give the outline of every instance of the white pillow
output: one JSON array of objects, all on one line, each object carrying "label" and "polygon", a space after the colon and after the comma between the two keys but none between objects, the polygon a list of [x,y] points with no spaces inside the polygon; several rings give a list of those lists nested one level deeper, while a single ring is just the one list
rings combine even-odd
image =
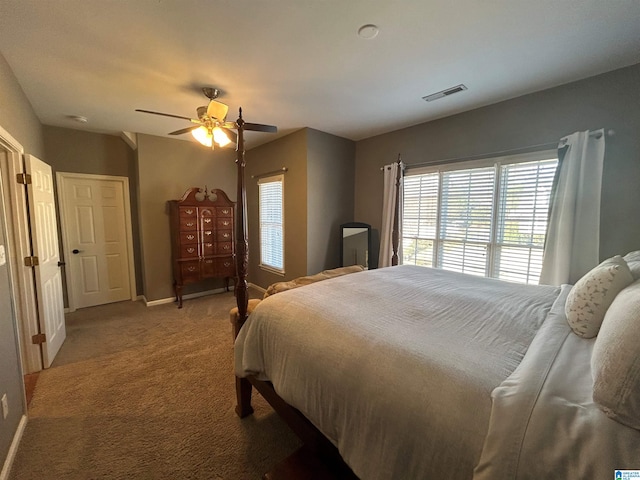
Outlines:
[{"label": "white pillow", "polygon": [[583,276],[573,287],[566,300],[565,309],[567,320],[574,333],[585,338],[592,338],[597,335],[607,310],[618,293],[634,281],[628,266],[622,257],[618,255],[606,260]]},{"label": "white pillow", "polygon": [[592,372],[594,380],[593,399],[608,416],[628,426],[640,430],[640,279],[620,292],[607,311],[599,334],[595,342],[591,362]]},{"label": "white pillow", "polygon": [[625,261],[626,261],[635,280],[640,279],[640,250],[631,252],[623,257]]}]

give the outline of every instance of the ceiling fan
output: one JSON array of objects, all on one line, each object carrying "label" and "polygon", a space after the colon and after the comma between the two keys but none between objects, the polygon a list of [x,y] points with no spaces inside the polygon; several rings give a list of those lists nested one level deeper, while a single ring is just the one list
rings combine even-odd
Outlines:
[{"label": "ceiling fan", "polygon": [[[205,96],[210,99],[207,106],[201,106],[196,109],[198,119],[183,116],[141,109],[135,109],[139,112],[187,120],[193,123],[194,125],[169,133],[169,135],[179,135],[190,132],[200,143],[213,149],[216,142],[219,146],[223,147],[231,143],[237,143],[237,134],[231,130],[237,130],[238,126],[236,122],[232,122],[226,121],[228,106],[216,100],[220,93],[218,89],[211,87],[204,87],[202,90]],[[243,129],[248,130],[273,133],[277,132],[276,126],[252,123],[243,123]]]}]

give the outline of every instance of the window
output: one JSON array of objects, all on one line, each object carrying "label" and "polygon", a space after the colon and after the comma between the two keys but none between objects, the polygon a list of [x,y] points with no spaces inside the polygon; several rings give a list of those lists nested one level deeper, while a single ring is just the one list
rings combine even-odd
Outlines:
[{"label": "window", "polygon": [[550,196],[557,165],[557,153],[552,151],[539,153],[485,160],[473,163],[445,165],[417,170],[415,174],[408,174],[404,179],[402,257],[403,263],[436,267],[470,274],[493,277],[522,283],[537,284],[541,270]]},{"label": "window", "polygon": [[259,192],[260,249],[260,266],[265,269],[274,271],[278,273],[284,273],[284,259],[283,204],[283,175],[279,175],[260,179],[258,182]]}]

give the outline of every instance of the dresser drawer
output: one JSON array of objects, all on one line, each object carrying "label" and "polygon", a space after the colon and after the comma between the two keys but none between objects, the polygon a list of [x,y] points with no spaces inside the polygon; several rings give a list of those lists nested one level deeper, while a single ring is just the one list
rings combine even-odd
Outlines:
[{"label": "dresser drawer", "polygon": [[196,207],[179,207],[179,216],[182,217],[191,217],[195,218],[197,214],[197,210]]},{"label": "dresser drawer", "polygon": [[216,242],[215,245],[215,253],[219,255],[220,255],[224,254],[229,255],[233,253],[233,246],[232,242]]},{"label": "dresser drawer", "polygon": [[214,231],[209,229],[207,230],[203,230],[202,233],[202,241],[205,242],[210,242],[215,241],[215,238]]},{"label": "dresser drawer", "polygon": [[210,216],[204,216],[202,217],[201,218],[201,227],[203,230],[206,229],[212,229],[215,224],[215,218]]},{"label": "dresser drawer", "polygon": [[202,268],[202,273],[203,277],[213,277],[215,273],[216,269],[215,266],[215,260],[212,258],[206,258],[201,262]]},{"label": "dresser drawer", "polygon": [[202,245],[202,256],[211,256],[215,254],[215,246],[214,242],[204,242]]},{"label": "dresser drawer", "polygon": [[190,231],[194,231],[197,230],[197,219],[194,215],[193,217],[180,217],[179,222],[179,230],[182,232]]},{"label": "dresser drawer", "polygon": [[232,234],[232,230],[219,230],[215,232],[215,240],[218,242],[231,242],[233,237]]},{"label": "dresser drawer", "polygon": [[200,277],[200,262],[197,260],[194,261],[180,262],[180,267],[183,283],[185,283],[188,281],[197,281]]},{"label": "dresser drawer", "polygon": [[230,217],[225,217],[221,218],[217,218],[216,221],[216,225],[217,229],[228,229],[232,230],[233,228],[233,219]]},{"label": "dresser drawer", "polygon": [[198,258],[198,245],[196,244],[189,244],[187,245],[182,245],[180,248],[180,258]]},{"label": "dresser drawer", "polygon": [[235,263],[233,257],[227,257],[225,258],[219,258],[215,259],[216,268],[218,275],[223,276],[235,276]]},{"label": "dresser drawer", "polygon": [[233,209],[229,207],[216,207],[216,216],[219,217],[232,217],[233,215]]},{"label": "dresser drawer", "polygon": [[180,232],[179,235],[180,241],[180,245],[185,246],[183,245],[197,244],[199,240],[197,232],[192,231],[188,231],[186,232]]}]

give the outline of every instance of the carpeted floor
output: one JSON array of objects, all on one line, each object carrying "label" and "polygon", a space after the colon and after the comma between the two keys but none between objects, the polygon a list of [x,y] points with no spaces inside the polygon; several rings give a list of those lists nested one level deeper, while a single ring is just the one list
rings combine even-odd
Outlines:
[{"label": "carpeted floor", "polygon": [[255,414],[241,421],[234,413],[235,397],[232,363],[232,340],[228,311],[236,304],[232,292],[185,301],[180,311],[173,303],[148,308],[141,302],[125,302],[84,309],[67,315],[67,339],[52,367],[40,374],[29,411],[29,419],[9,479],[47,479],[198,479],[217,480],[256,479],[299,446],[299,441],[259,395],[254,393]]}]

